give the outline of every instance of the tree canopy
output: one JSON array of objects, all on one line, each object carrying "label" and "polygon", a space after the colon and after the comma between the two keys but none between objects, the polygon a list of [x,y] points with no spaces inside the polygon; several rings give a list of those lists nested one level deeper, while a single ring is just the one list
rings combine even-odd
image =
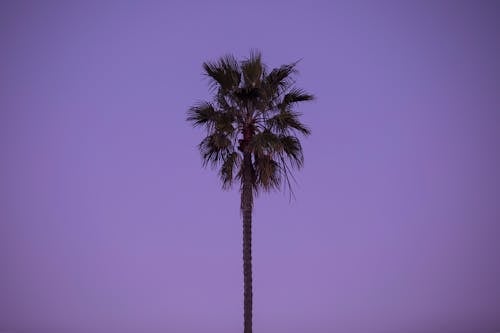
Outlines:
[{"label": "tree canopy", "polygon": [[256,194],[261,190],[268,191],[286,185],[291,190],[292,170],[301,168],[304,162],[303,149],[297,135],[308,136],[311,130],[299,121],[300,113],[295,109],[299,103],[313,100],[314,96],[294,86],[297,62],[285,65],[269,70],[263,62],[260,52],[252,51],[248,58],[238,62],[233,55],[226,55],[213,62],[205,62],[202,67],[209,80],[209,85],[213,96],[213,100],[199,102],[188,110],[187,120],[195,127],[200,126],[206,128],[206,135],[199,145],[204,164],[218,169],[223,189],[231,188],[235,180],[241,180],[244,154],[250,155],[252,163],[253,187]]}]

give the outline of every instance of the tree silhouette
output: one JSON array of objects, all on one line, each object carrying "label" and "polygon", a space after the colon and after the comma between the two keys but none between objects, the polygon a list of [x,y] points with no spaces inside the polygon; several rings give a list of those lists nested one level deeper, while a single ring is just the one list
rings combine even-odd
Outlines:
[{"label": "tree silhouette", "polygon": [[205,62],[202,67],[209,79],[213,100],[198,103],[189,109],[187,119],[194,127],[203,126],[206,130],[206,135],[198,146],[202,156],[204,166],[209,165],[218,168],[223,189],[228,189],[236,182],[240,184],[241,202],[240,208],[243,218],[243,261],[244,283],[244,333],[252,333],[252,220],[253,198],[261,191],[279,190],[287,187],[293,194],[291,186],[292,170],[302,168],[304,160],[302,146],[296,135],[300,134],[306,136],[310,134],[310,129],[299,121],[300,114],[295,110],[297,103],[313,100],[313,95],[295,87],[293,77],[296,72],[297,62],[282,66],[268,71],[261,59],[261,53],[253,50],[248,58],[238,62],[233,55],[227,55],[214,62]]}]

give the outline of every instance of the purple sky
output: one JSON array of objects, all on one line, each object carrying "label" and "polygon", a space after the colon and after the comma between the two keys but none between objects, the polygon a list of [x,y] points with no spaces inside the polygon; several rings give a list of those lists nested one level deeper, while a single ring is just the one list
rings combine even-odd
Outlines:
[{"label": "purple sky", "polygon": [[314,132],[304,143],[306,161],[304,170],[297,174],[296,201],[290,203],[284,194],[261,195],[256,201],[254,215],[254,327],[256,333],[334,333],[493,333],[500,330],[500,6],[498,1],[408,1],[276,2],[240,1],[187,3],[179,1],[1,1],[0,14],[0,332],[32,333],[241,332],[243,300],[241,227],[238,190],[222,192],[215,172],[203,169],[196,146],[204,133],[185,122],[185,110],[198,100],[209,97],[207,81],[202,75],[201,63],[229,52],[242,59],[253,47],[262,50],[265,62],[272,67],[300,59],[298,85],[317,95],[317,101],[303,106],[304,120]]}]

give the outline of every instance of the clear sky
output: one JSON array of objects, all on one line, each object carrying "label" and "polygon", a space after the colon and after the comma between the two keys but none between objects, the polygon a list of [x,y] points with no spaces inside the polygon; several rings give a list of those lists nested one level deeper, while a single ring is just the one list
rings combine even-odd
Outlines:
[{"label": "clear sky", "polygon": [[262,195],[254,202],[254,332],[373,333],[492,333],[500,331],[500,1],[268,1],[4,1],[0,4],[0,331],[23,333],[242,332],[243,315],[242,236],[238,190],[222,192],[215,172],[203,169],[196,146],[204,133],[185,122],[185,111],[198,100],[209,98],[208,82],[202,75],[202,63],[230,52],[242,59],[254,48],[262,50],[264,60],[271,68],[300,59],[297,85],[317,95],[317,101],[302,106],[303,121],[312,128],[313,135],[304,140],[305,168],[297,174],[296,199],[290,203],[284,194]]}]

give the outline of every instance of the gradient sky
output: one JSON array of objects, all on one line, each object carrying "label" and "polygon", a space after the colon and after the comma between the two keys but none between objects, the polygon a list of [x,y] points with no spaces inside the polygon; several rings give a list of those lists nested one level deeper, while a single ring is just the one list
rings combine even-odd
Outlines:
[{"label": "gradient sky", "polygon": [[297,175],[296,200],[290,203],[285,194],[262,195],[256,200],[254,215],[254,327],[256,333],[334,333],[494,333],[500,330],[500,1],[331,1],[315,2],[205,1],[6,1],[0,4],[0,332],[32,333],[241,332],[243,321],[242,235],[238,190],[222,192],[215,172],[203,169],[196,146],[204,133],[185,122],[185,111],[198,100],[209,98],[208,83],[202,75],[201,63],[231,52],[243,59],[252,48],[259,48],[270,68],[301,59],[297,85],[317,95],[317,101],[303,106],[303,121],[313,129],[313,135],[304,141],[306,167]]}]

